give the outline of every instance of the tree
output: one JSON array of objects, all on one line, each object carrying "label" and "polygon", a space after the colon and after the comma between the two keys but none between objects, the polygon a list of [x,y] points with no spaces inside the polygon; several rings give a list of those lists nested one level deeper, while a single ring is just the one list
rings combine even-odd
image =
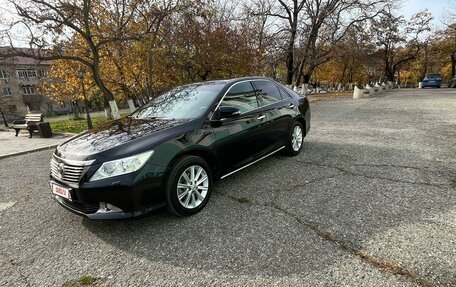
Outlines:
[{"label": "tree", "polygon": [[[113,92],[108,86],[102,76],[103,54],[107,47],[141,40],[147,38],[152,34],[152,38],[156,37],[156,30],[163,15],[155,11],[164,7],[169,7],[174,1],[153,2],[146,0],[125,0],[119,1],[85,0],[76,1],[62,0],[51,1],[37,0],[28,0],[24,2],[12,1],[11,2],[15,7],[20,20],[11,24],[11,27],[21,24],[29,33],[28,37],[30,47],[39,49],[39,53],[29,54],[13,48],[12,41],[10,51],[0,56],[4,58],[16,56],[23,56],[41,60],[60,60],[77,62],[87,67],[90,71],[94,81],[104,96],[110,107],[114,118],[120,118]],[[144,30],[142,24],[147,26]],[[6,37],[12,37],[8,33]]]},{"label": "tree", "polygon": [[234,13],[236,6],[227,1],[215,1],[201,7],[195,6],[175,14],[173,18],[167,20],[163,25],[166,37],[160,38],[160,59],[156,60],[167,68],[155,72],[164,74],[173,73],[168,76],[168,81],[181,82],[192,82],[200,80],[204,81],[213,78],[220,78],[246,76],[252,74],[258,62],[256,59],[260,57],[255,46],[250,40],[253,36],[253,30],[247,25],[238,25]]},{"label": "tree", "polygon": [[299,17],[306,3],[306,0],[293,0],[289,1],[285,0],[279,0],[277,5],[270,4],[269,7],[270,7],[268,11],[263,11],[266,13],[265,15],[277,18],[281,21],[282,25],[279,31],[287,33],[287,37],[285,41],[285,53],[286,57],[285,61],[286,67],[286,84],[291,85],[293,80],[293,76],[295,72],[295,68],[294,64],[295,60],[295,45],[298,34],[298,24],[300,19]]},{"label": "tree", "polygon": [[439,49],[439,51],[447,57],[449,56],[450,61],[451,77],[454,77],[456,73],[456,19],[455,22],[450,24],[443,30],[439,32],[439,39],[436,44]]},{"label": "tree", "polygon": [[378,19],[372,19],[371,24],[372,33],[374,34],[376,44],[381,47],[379,51],[379,57],[383,61],[384,69],[384,73],[387,80],[394,81],[396,73],[402,65],[416,58],[422,48],[423,48],[425,41],[422,40],[422,36],[425,32],[430,31],[430,23],[433,17],[427,9],[412,16],[407,23],[402,15],[396,16],[390,11],[394,10],[390,8],[384,12]]},{"label": "tree", "polygon": [[271,8],[266,14],[279,20],[280,26],[279,32],[284,32],[287,36],[285,42],[285,62],[287,71],[286,84],[293,84],[293,78],[298,86],[301,82],[308,83],[313,73],[318,66],[330,60],[335,48],[352,26],[377,16],[389,0],[356,0],[352,1],[332,0],[278,0],[277,4],[271,4]]},{"label": "tree", "polygon": [[316,68],[328,61],[334,56],[334,51],[355,25],[363,23],[376,17],[383,11],[385,5],[390,2],[386,0],[359,0],[351,1],[329,0],[313,0],[307,2],[306,9],[307,22],[305,21],[300,45],[301,55],[296,78],[296,85],[299,86],[301,82],[308,83],[312,75]]}]

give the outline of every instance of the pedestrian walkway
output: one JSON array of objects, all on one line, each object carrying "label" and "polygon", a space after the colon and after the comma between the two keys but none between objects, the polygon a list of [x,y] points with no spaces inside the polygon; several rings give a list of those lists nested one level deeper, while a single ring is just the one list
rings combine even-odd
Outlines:
[{"label": "pedestrian walkway", "polygon": [[17,137],[15,137],[15,132],[7,130],[0,130],[0,159],[6,157],[46,149],[50,149],[55,147],[69,137],[61,134],[54,134],[52,138],[41,138],[36,133],[31,139],[27,138],[29,137],[28,131],[21,131]]}]

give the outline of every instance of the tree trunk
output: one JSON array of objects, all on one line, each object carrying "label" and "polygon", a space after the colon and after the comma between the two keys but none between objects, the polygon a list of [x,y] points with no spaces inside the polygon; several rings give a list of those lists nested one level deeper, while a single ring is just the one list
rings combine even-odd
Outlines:
[{"label": "tree trunk", "polygon": [[129,106],[131,112],[133,112],[137,109],[136,108],[134,104],[133,99],[129,98],[127,102]]},{"label": "tree trunk", "polygon": [[147,83],[148,95],[146,95],[150,98],[153,97],[153,53],[153,46],[152,44],[149,48],[149,50],[147,56]]},{"label": "tree trunk", "polygon": [[455,51],[451,53],[451,77],[454,77],[456,73],[456,51]]},{"label": "tree trunk", "polygon": [[94,55],[94,60],[93,58],[94,63],[92,68],[94,80],[102,92],[109,103],[110,106],[113,119],[119,119],[120,117],[119,111],[116,102],[112,93],[106,86],[100,76],[99,62],[99,58],[98,51],[93,53]]},{"label": "tree trunk", "polygon": [[296,8],[297,1],[294,1],[295,8],[293,12],[293,18],[289,19],[291,28],[290,35],[289,43],[288,43],[286,60],[287,76],[287,85],[291,85],[293,84],[294,64],[294,46],[297,32],[298,16],[299,11]]},{"label": "tree trunk", "polygon": [[113,93],[107,88],[104,82],[101,78],[100,67],[100,60],[99,47],[95,44],[93,36],[91,34],[91,30],[89,21],[91,8],[91,2],[88,0],[83,0],[83,19],[84,25],[85,35],[83,35],[90,50],[92,54],[93,60],[92,65],[90,65],[92,72],[93,77],[95,82],[101,91],[104,95],[107,101],[110,103],[112,116],[115,119],[119,119],[120,117]]},{"label": "tree trunk", "polygon": [[292,85],[293,77],[293,72],[294,52],[294,35],[292,35],[288,45],[286,59],[287,76],[286,80],[286,84],[288,85]]},{"label": "tree trunk", "polygon": [[306,72],[303,76],[303,82],[304,84],[308,84],[310,82],[311,74],[307,73]]},{"label": "tree trunk", "polygon": [[1,107],[0,108],[0,112],[2,116],[3,121],[6,128],[7,128],[9,127],[5,116]]},{"label": "tree trunk", "polygon": [[339,82],[342,83],[345,77],[347,69],[347,62],[344,62],[344,64],[341,77],[340,78]]}]

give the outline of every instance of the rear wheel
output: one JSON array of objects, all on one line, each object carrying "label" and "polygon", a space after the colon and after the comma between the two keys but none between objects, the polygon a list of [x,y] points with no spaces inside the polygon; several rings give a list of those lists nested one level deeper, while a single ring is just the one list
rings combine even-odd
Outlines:
[{"label": "rear wheel", "polygon": [[197,213],[206,205],[210,197],[212,190],[212,182],[213,180],[211,171],[206,161],[200,157],[194,156],[186,156],[179,159],[173,166],[168,178],[165,189],[168,209],[171,213],[181,216],[189,216]]},{"label": "rear wheel", "polygon": [[285,154],[289,155],[290,156],[295,156],[299,154],[301,152],[304,140],[304,132],[302,124],[298,122],[295,122],[292,126],[291,130],[290,131],[289,137],[287,145],[285,149]]}]

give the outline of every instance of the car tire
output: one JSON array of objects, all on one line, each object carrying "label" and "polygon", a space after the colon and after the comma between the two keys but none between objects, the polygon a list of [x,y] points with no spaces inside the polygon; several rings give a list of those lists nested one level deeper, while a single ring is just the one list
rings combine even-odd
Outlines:
[{"label": "car tire", "polygon": [[304,143],[304,131],[303,127],[301,123],[296,121],[297,122],[294,122],[290,130],[288,139],[287,140],[287,144],[285,148],[285,154],[289,156],[294,156],[298,155],[301,151]]},{"label": "car tire", "polygon": [[211,170],[208,164],[203,158],[195,156],[185,156],[178,159],[173,165],[168,175],[165,188],[166,200],[168,211],[175,215],[182,216],[189,216],[197,213],[202,210],[209,200],[212,192],[213,178]]}]

